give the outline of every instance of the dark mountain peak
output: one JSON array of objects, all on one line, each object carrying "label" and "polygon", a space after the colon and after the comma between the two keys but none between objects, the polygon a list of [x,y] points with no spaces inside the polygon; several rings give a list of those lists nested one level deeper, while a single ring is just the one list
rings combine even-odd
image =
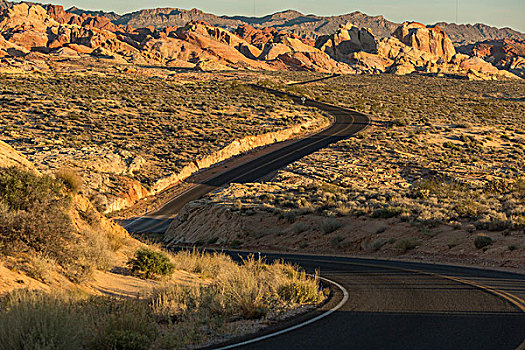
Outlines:
[{"label": "dark mountain peak", "polygon": [[114,21],[118,20],[121,16],[118,14],[114,12],[97,11],[87,10],[81,9],[75,6],[72,7],[66,10],[66,12],[78,15],[80,16],[85,15],[92,16],[105,17],[112,21]]},{"label": "dark mountain peak", "polygon": [[472,24],[458,24],[454,23],[438,22],[436,24],[447,33],[455,45],[466,45],[482,41],[504,39],[525,40],[525,34],[519,32],[507,27],[503,28],[497,28],[480,23]]}]

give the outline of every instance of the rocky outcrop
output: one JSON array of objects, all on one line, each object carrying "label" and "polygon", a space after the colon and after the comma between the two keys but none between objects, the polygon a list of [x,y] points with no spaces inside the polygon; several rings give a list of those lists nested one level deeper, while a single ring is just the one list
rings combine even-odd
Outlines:
[{"label": "rocky outcrop", "polygon": [[224,206],[207,204],[197,201],[188,204],[184,206],[179,214],[167,231],[164,237],[166,244],[194,244],[200,241],[204,242],[209,240],[214,237],[217,237],[217,244],[225,244],[233,242],[236,238],[238,233],[246,231],[245,222],[239,214]]},{"label": "rocky outcrop", "polygon": [[33,48],[46,48],[48,40],[46,30],[49,26],[58,25],[58,23],[48,16],[46,11],[42,7],[29,5],[25,3],[21,3],[10,8],[3,10],[0,14],[0,33],[6,40],[16,45],[29,50]]},{"label": "rocky outcrop", "polygon": [[351,67],[344,63],[338,62],[334,60],[325,53],[316,48],[306,44],[300,40],[286,35],[281,35],[266,43],[262,52],[258,59],[272,62],[278,66],[286,67],[297,70],[338,73],[353,73],[354,71]]},{"label": "rocky outcrop", "polygon": [[198,57],[194,57],[194,61],[200,61],[204,59],[216,61],[224,65],[232,65],[236,68],[262,69],[271,70],[270,66],[263,62],[259,62],[251,59],[242,54],[236,47],[245,46],[251,45],[237,36],[222,29],[214,27],[205,22],[199,21],[194,21],[189,23],[185,26],[177,29],[175,33],[176,38],[190,44],[201,51]]},{"label": "rocky outcrop", "polygon": [[23,169],[32,171],[37,172],[35,168],[32,163],[31,163],[23,156],[16,151],[10,146],[4,142],[0,141],[0,167],[8,167],[15,166]]},{"label": "rocky outcrop", "polygon": [[456,53],[454,46],[446,33],[442,29],[437,26],[426,26],[420,23],[414,22],[405,22],[393,32],[393,36],[397,38],[405,44],[415,49],[426,52],[439,57],[448,63]]},{"label": "rocky outcrop", "polygon": [[59,23],[62,24],[74,24],[81,25],[80,16],[67,12],[64,10],[63,6],[57,5],[47,5],[46,10],[49,16]]},{"label": "rocky outcrop", "polygon": [[304,43],[310,46],[314,46],[315,41],[311,39],[307,38],[302,38],[292,33],[280,31],[275,28],[271,27],[255,28],[248,24],[244,24],[237,27],[233,32],[238,36],[252,45],[260,49],[262,49],[266,43],[272,41],[276,38],[283,35],[292,38],[301,40]]},{"label": "rocky outcrop", "polygon": [[504,39],[502,40],[486,41],[460,47],[458,50],[463,53],[481,58],[501,69],[507,70],[525,79],[525,68],[523,63],[525,55],[525,41]]},{"label": "rocky outcrop", "polygon": [[22,3],[4,10],[0,14],[0,31],[5,38],[5,33],[20,31],[34,30],[35,31],[45,31],[47,27],[58,25],[58,22],[49,17],[45,9],[40,6],[34,5],[29,5],[26,3]]},{"label": "rocky outcrop", "polygon": [[456,54],[451,63],[460,69],[468,72],[467,77],[472,80],[496,80],[499,78],[508,78],[510,79],[517,78],[517,76],[505,70],[501,70],[489,63],[478,57],[471,57],[467,55],[461,54]]},{"label": "rocky outcrop", "polygon": [[360,29],[350,23],[341,26],[334,34],[322,36],[317,39],[314,46],[336,60],[341,61],[349,61],[350,55],[355,52],[364,51],[370,53],[377,53],[377,45],[374,36],[369,29],[363,28]]}]

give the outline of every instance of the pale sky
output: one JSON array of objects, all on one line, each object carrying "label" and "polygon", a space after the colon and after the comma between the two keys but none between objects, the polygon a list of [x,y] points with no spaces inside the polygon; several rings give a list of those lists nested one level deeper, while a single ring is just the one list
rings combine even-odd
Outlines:
[{"label": "pale sky", "polygon": [[369,15],[384,15],[386,19],[396,22],[408,20],[418,21],[427,24],[431,24],[442,21],[449,22],[456,22],[456,2],[458,2],[458,23],[482,23],[498,27],[508,27],[525,33],[525,0],[443,0],[439,1],[423,0],[379,0],[375,1],[371,0],[291,0],[287,1],[279,0],[154,0],[147,1],[139,0],[58,0],[51,3],[64,5],[65,8],[76,6],[83,9],[113,11],[122,14],[140,9],[160,7],[172,7],[186,9],[196,8],[219,15],[233,15],[262,16],[283,10],[294,9],[306,14],[327,15],[335,15],[349,13],[355,11],[360,11]]}]

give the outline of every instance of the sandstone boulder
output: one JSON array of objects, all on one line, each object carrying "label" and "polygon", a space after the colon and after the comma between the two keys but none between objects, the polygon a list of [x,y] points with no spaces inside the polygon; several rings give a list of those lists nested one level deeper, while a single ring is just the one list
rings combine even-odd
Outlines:
[{"label": "sandstone boulder", "polygon": [[346,74],[355,73],[355,70],[346,64],[338,62],[332,59],[326,54],[322,52],[288,52],[278,56],[276,60],[283,63],[287,69],[290,69],[300,71],[311,71],[325,73],[341,73]]},{"label": "sandstone boulder", "polygon": [[185,26],[177,29],[175,33],[176,37],[181,40],[190,44],[194,47],[201,51],[201,56],[208,60],[213,60],[224,63],[234,65],[240,68],[255,69],[261,69],[272,70],[266,63],[253,60],[244,55],[235,48],[241,44],[245,46],[250,44],[235,35],[226,31],[226,30],[214,27],[202,21],[192,21]]},{"label": "sandstone boulder", "polygon": [[69,13],[64,10],[63,6],[57,5],[47,5],[46,10],[47,10],[47,14],[57,22],[61,24],[81,24],[81,22],[80,17],[74,14]]},{"label": "sandstone boulder", "polygon": [[360,29],[350,23],[340,26],[336,33],[329,35],[323,35],[316,40],[315,47],[326,53],[333,58],[340,61],[347,61],[351,53],[361,51],[372,53],[377,53],[377,45],[374,37],[370,30],[365,28]]},{"label": "sandstone boulder", "polygon": [[94,50],[91,48],[83,45],[75,44],[67,44],[67,47],[71,49],[80,54],[88,54],[92,52]]},{"label": "sandstone boulder", "polygon": [[411,47],[431,54],[439,57],[448,62],[457,53],[452,42],[446,33],[442,29],[437,26],[426,26],[420,23],[414,22],[405,22],[393,32],[393,36],[397,38],[405,44]]},{"label": "sandstone boulder", "polygon": [[257,57],[261,60],[268,61],[274,60],[279,56],[287,53],[292,52],[292,49],[286,45],[281,43],[275,43],[271,42],[273,43],[267,43],[264,47],[259,57]]},{"label": "sandstone boulder", "polygon": [[393,61],[380,55],[376,54],[369,53],[362,51],[358,52],[355,52],[350,55],[350,62],[357,66],[362,70],[366,72],[373,73],[381,73],[386,72],[388,67],[390,67],[393,63]]},{"label": "sandstone boulder", "polygon": [[275,28],[271,27],[255,28],[247,24],[244,24],[237,27],[233,33],[250,44],[260,49],[264,48],[265,44],[272,41],[279,36],[286,36],[292,38],[301,40],[304,43],[310,46],[314,46],[315,42],[311,39],[307,38],[301,38],[294,34],[287,32],[280,31]]},{"label": "sandstone boulder", "polygon": [[56,21],[49,16],[44,8],[38,5],[32,5],[25,3],[21,3],[15,5],[10,8],[3,10],[0,14],[0,30],[3,34],[15,31],[22,31],[31,30],[45,32],[48,27],[58,25]]},{"label": "sandstone boulder", "polygon": [[8,54],[7,55],[15,57],[20,57],[24,56],[30,52],[31,51],[27,49],[14,43],[6,41],[0,34],[0,49],[1,49]]}]

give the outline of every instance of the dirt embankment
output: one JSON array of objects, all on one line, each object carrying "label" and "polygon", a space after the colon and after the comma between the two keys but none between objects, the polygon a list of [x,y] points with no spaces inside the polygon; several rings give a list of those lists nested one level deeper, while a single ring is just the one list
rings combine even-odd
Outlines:
[{"label": "dirt embankment", "polygon": [[288,140],[302,134],[314,132],[326,128],[329,124],[329,120],[323,117],[318,119],[311,119],[301,124],[295,125],[283,130],[266,133],[261,135],[249,136],[236,140],[220,150],[210,155],[194,161],[183,168],[178,172],[158,180],[154,184],[149,191],[145,189],[141,186],[137,188],[136,184],[133,186],[129,186],[129,191],[120,195],[106,208],[106,213],[116,212],[130,207],[143,198],[153,196],[174,185],[186,179],[192,175],[203,169],[211,167],[223,161],[258,148],[266,146],[274,143]]},{"label": "dirt embankment", "polygon": [[485,234],[493,239],[492,245],[480,249],[476,248],[475,241],[480,232],[471,232],[445,225],[422,229],[407,222],[400,222],[398,218],[376,219],[349,216],[333,218],[312,214],[292,218],[283,216],[277,213],[247,208],[237,209],[234,205],[219,205],[196,201],[187,205],[167,232],[166,241],[173,244],[203,245],[217,247],[229,247],[267,251],[280,251],[322,254],[341,254],[387,258],[409,259],[421,261],[442,262],[479,266],[511,268],[520,271],[525,271],[525,260],[524,249],[521,245],[522,239],[519,235],[502,232],[489,232]]}]

